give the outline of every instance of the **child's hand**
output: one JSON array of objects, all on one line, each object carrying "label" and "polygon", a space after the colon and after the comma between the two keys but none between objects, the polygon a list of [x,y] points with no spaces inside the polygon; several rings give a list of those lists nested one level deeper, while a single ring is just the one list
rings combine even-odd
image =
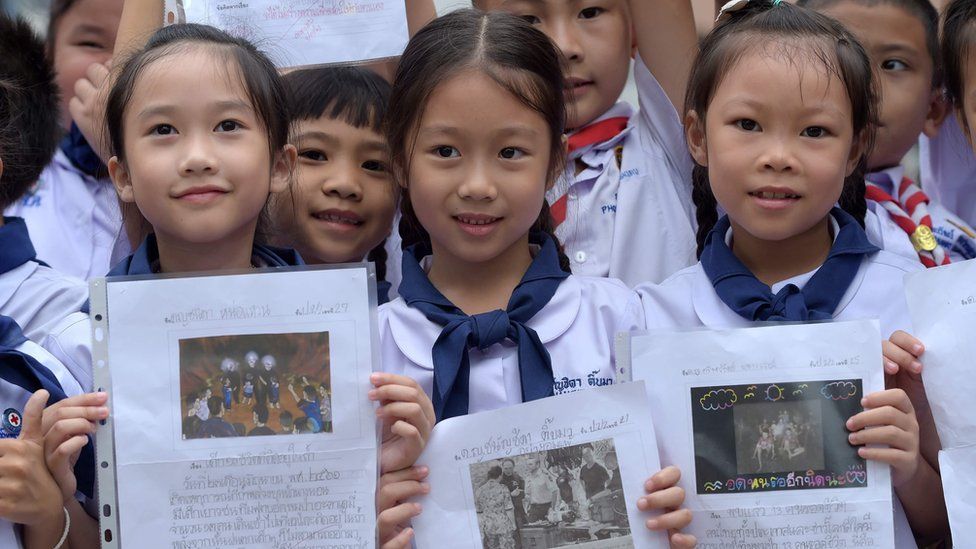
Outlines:
[{"label": "child's hand", "polygon": [[63,524],[63,500],[61,490],[45,465],[44,458],[44,438],[42,430],[42,416],[49,394],[44,390],[39,390],[30,397],[23,411],[20,436],[16,439],[0,439],[0,517],[15,523],[31,525]]},{"label": "child's hand", "polygon": [[422,510],[420,503],[406,503],[407,499],[429,493],[430,489],[429,485],[422,482],[427,476],[429,471],[426,467],[412,467],[382,475],[379,482],[380,486],[377,495],[377,526],[381,549],[405,549],[410,547],[414,532],[409,525],[411,519],[419,515]]},{"label": "child's hand", "polygon": [[875,448],[863,447],[858,449],[858,455],[865,459],[879,461],[892,467],[892,484],[897,487],[911,479],[917,470],[919,457],[919,429],[913,406],[906,392],[901,389],[890,389],[869,394],[861,401],[866,410],[851,417],[847,422],[847,428],[852,432],[849,436],[850,443],[854,445],[878,444],[889,446],[885,448]]},{"label": "child's hand", "polygon": [[906,332],[900,330],[893,333],[888,341],[883,341],[884,368],[886,374],[894,376],[903,371],[919,376],[922,371],[922,364],[918,359],[924,351],[924,346],[921,341]]},{"label": "child's hand", "polygon": [[94,434],[97,428],[97,421],[107,418],[110,412],[106,406],[108,395],[103,392],[80,395],[62,400],[44,411],[44,448],[45,460],[49,469],[60,487],[65,500],[73,498],[77,488],[77,483],[73,469],[81,451],[88,442],[88,435]]},{"label": "child's hand", "polygon": [[111,82],[109,68],[111,64],[111,59],[107,64],[94,63],[88,67],[84,76],[76,81],[74,85],[74,95],[69,102],[69,111],[73,120],[92,148],[103,162],[107,164],[110,155],[107,137],[103,128],[104,115]]},{"label": "child's hand", "polygon": [[638,507],[641,511],[658,510],[665,511],[660,516],[646,520],[645,524],[648,529],[656,531],[667,530],[671,547],[676,548],[691,548],[696,546],[696,538],[692,535],[678,532],[690,523],[693,515],[689,509],[681,507],[684,502],[685,494],[684,489],[677,486],[680,476],[680,470],[674,466],[668,466],[658,472],[645,482],[645,488],[649,494],[638,499]]},{"label": "child's hand", "polygon": [[369,379],[375,388],[369,391],[368,398],[381,404],[376,413],[383,421],[383,432],[380,465],[381,473],[400,470],[412,466],[423,451],[435,422],[435,416],[430,399],[419,385],[409,377],[385,373],[373,373]]}]

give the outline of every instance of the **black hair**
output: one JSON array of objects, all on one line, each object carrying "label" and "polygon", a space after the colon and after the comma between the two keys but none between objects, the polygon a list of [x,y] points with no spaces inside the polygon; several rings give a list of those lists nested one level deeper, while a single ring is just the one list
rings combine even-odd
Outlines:
[{"label": "black hair", "polygon": [[504,466],[504,463],[509,462],[514,466],[515,464],[514,460],[510,458],[504,458],[501,462]]},{"label": "black hair", "polygon": [[210,413],[213,417],[219,416],[222,412],[224,403],[222,398],[215,396],[211,396],[207,402],[208,409]]},{"label": "black hair", "polygon": [[[507,13],[462,9],[437,18],[422,29],[410,40],[398,63],[388,114],[387,135],[390,146],[392,171],[396,181],[404,182],[409,171],[410,150],[418,125],[430,96],[439,85],[465,70],[475,69],[485,74],[529,108],[541,115],[549,125],[551,142],[548,177],[553,180],[563,171],[565,159],[562,142],[566,121],[566,110],[563,93],[564,85],[561,54],[548,37],[521,18]],[[413,210],[408,190],[401,199],[401,220],[399,228],[404,247],[420,242],[429,243],[430,237],[419,222]],[[544,201],[539,216],[531,230],[548,233],[557,245],[562,269],[569,272],[569,263],[555,234],[548,204]]]},{"label": "black hair", "polygon": [[933,65],[932,90],[940,87],[943,81],[942,60],[940,56],[939,35],[939,13],[929,0],[797,0],[797,5],[818,11],[827,9],[842,2],[853,2],[868,7],[883,5],[899,8],[917,19],[922,25],[924,30],[926,49]]},{"label": "black hair", "polygon": [[[945,7],[941,48],[945,78],[945,88],[947,96],[955,108],[962,110],[964,103],[964,88],[966,64],[969,60],[970,50],[976,42],[976,0],[953,0]],[[964,126],[971,131],[964,117],[960,117]]]},{"label": "black hair", "polygon": [[[866,207],[864,175],[877,121],[877,98],[870,60],[857,39],[839,23],[817,12],[784,2],[774,3],[768,0],[752,0],[746,7],[731,13],[705,37],[693,66],[686,92],[685,109],[697,113],[700,126],[704,128],[709,103],[722,80],[743,56],[756,48],[768,47],[770,41],[785,42],[814,50],[809,53],[810,60],[821,63],[827,71],[841,82],[851,103],[854,145],[863,147],[855,169],[846,179],[838,204],[863,226]],[[698,255],[702,252],[705,240],[717,221],[717,203],[711,188],[707,168],[696,163],[694,167],[692,197],[696,207]]]},{"label": "black hair", "polygon": [[[356,128],[366,128],[383,135],[392,86],[374,71],[359,66],[345,66],[305,69],[292,72],[283,76],[292,123],[303,120],[311,120],[324,117],[341,120]],[[368,253],[367,260],[375,262],[377,279],[386,280],[387,251],[385,239]]]},{"label": "black hair", "polygon": [[268,421],[269,411],[267,407],[259,404],[253,407],[253,413],[257,415],[257,419],[259,423],[266,424]]},{"label": "black hair", "polygon": [[289,428],[289,427],[293,428],[294,424],[293,415],[288,411],[282,411],[279,417],[279,421],[283,429],[284,428]]},{"label": "black hair", "polygon": [[298,70],[284,75],[283,79],[286,86],[286,96],[292,121],[317,119],[324,117],[340,119],[357,128],[367,128],[382,134],[391,88],[390,84],[376,73],[366,68],[354,67],[329,67]]},{"label": "black hair", "polygon": [[487,479],[499,479],[502,475],[502,470],[499,466],[495,465],[488,469],[486,476]]},{"label": "black hair", "polygon": [[[206,47],[212,54],[221,56],[230,76],[239,78],[257,118],[263,126],[269,142],[269,154],[273,168],[275,156],[288,144],[289,115],[285,98],[285,88],[279,73],[270,59],[247,40],[235,37],[213,27],[197,24],[179,24],[161,28],[150,37],[144,48],[130,56],[122,67],[108,96],[105,121],[108,132],[111,154],[125,162],[124,117],[138,79],[149,65],[175,53],[185,52],[195,47]],[[260,242],[265,237],[263,228],[269,225],[266,213],[262,211],[255,240]]]},{"label": "black hair", "polygon": [[59,117],[59,96],[52,66],[45,56],[43,43],[25,20],[0,15],[0,84],[0,159],[3,163],[0,178],[0,210],[14,203],[35,183],[46,165],[50,163],[62,134]]}]

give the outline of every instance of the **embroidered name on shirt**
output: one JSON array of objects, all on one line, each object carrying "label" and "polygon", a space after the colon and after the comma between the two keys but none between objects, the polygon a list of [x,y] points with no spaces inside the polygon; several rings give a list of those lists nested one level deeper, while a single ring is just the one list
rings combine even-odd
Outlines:
[{"label": "embroidered name on shirt", "polygon": [[41,207],[41,196],[33,191],[29,191],[20,201],[20,205],[24,207]]},{"label": "embroidered name on shirt", "polygon": [[639,168],[631,168],[621,172],[619,178],[622,182],[622,180],[636,176],[640,174]]}]

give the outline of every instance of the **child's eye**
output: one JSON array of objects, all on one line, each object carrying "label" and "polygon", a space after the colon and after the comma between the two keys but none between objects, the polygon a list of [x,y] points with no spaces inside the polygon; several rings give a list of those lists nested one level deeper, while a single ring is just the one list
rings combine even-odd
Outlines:
[{"label": "child's eye", "polygon": [[324,162],[328,160],[327,156],[321,151],[312,149],[314,150],[303,150],[298,153],[299,157],[318,162]]},{"label": "child's eye", "polygon": [[159,124],[150,129],[150,133],[154,135],[159,135],[163,136],[175,134],[176,132],[175,128],[168,124]]},{"label": "child's eye", "polygon": [[813,126],[811,127],[805,128],[801,134],[802,136],[814,138],[818,138],[826,136],[828,132],[825,128],[817,126]]},{"label": "child's eye", "polygon": [[541,22],[540,18],[534,15],[532,15],[526,14],[528,15],[521,15],[520,17],[527,22],[532,25],[536,25],[540,23],[542,23]]},{"label": "child's eye", "polygon": [[76,46],[95,49],[104,49],[103,45],[99,43],[91,41],[83,41],[76,44]]},{"label": "child's eye", "polygon": [[900,60],[894,59],[886,59],[881,64],[881,68],[886,71],[903,71],[908,69],[908,65],[904,62]]},{"label": "child's eye", "polygon": [[219,123],[215,128],[216,131],[225,132],[231,132],[241,127],[241,124],[235,121],[231,120],[224,120]]},{"label": "child's eye", "polygon": [[517,159],[522,158],[525,154],[525,152],[515,147],[508,147],[501,150],[499,154],[500,157],[506,159]]},{"label": "child's eye", "polygon": [[459,157],[460,153],[455,147],[449,146],[439,146],[434,149],[435,154],[442,158],[448,158]]},{"label": "child's eye", "polygon": [[579,14],[579,18],[584,19],[591,19],[596,17],[602,14],[605,10],[599,7],[588,7],[581,10]]},{"label": "child's eye", "polygon": [[756,121],[749,119],[740,119],[735,122],[738,128],[748,132],[758,131],[760,129],[758,124]]},{"label": "child's eye", "polygon": [[387,170],[385,164],[379,161],[373,160],[364,161],[361,167],[367,171],[380,172],[386,172]]}]

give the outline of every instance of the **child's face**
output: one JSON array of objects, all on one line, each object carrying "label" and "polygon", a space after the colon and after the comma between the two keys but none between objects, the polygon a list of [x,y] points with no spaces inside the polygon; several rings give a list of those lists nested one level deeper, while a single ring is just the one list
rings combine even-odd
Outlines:
[{"label": "child's face", "polygon": [[287,154],[279,153],[271,163],[267,134],[249,101],[238,76],[214,55],[199,46],[167,55],[147,66],[137,80],[123,122],[126,158],[123,164],[113,157],[109,169],[122,201],[134,202],[153,227],[162,248],[164,243],[173,248],[237,241],[250,241],[270,192],[277,192],[286,188],[289,169]]},{"label": "child's face", "polygon": [[415,142],[408,144],[409,158],[408,188],[412,205],[419,221],[430,235],[435,257],[448,257],[455,261],[472,264],[496,260],[505,261],[524,252],[527,242],[527,233],[537,219],[543,203],[551,148],[549,127],[543,117],[522,104],[518,99],[481,72],[467,71],[450,78],[435,88],[418,123]]},{"label": "child's face", "polygon": [[728,214],[737,235],[741,228],[754,238],[767,241],[782,241],[817,228],[841,194],[845,178],[856,165],[857,152],[852,145],[853,137],[851,106],[843,84],[808,53],[801,51],[778,51],[795,45],[770,45],[762,50],[746,54],[731,68],[715,91],[703,123],[697,113],[690,112],[686,123],[690,149],[697,162],[707,167],[712,190],[718,202]]},{"label": "child's face", "polygon": [[625,0],[485,0],[477,4],[487,9],[508,11],[525,18],[548,36],[559,47],[566,59],[566,75],[569,85],[566,94],[569,128],[578,128],[591,122],[608,111],[617,101],[627,81],[631,59],[635,50],[628,5]]},{"label": "child's face", "polygon": [[53,60],[57,83],[61,93],[61,112],[66,127],[70,122],[68,104],[74,93],[74,83],[84,76],[89,66],[94,63],[105,63],[111,58],[121,15],[123,0],[78,0],[58,21],[55,32]]},{"label": "child's face", "polygon": [[822,12],[840,22],[854,34],[867,51],[878,79],[881,96],[880,111],[880,126],[877,130],[875,145],[868,159],[868,169],[873,171],[898,165],[917,140],[921,132],[934,137],[944,111],[938,92],[932,88],[933,64],[926,45],[925,27],[918,18],[903,8],[882,3],[868,6],[858,2],[838,2]]},{"label": "child's face", "polygon": [[388,171],[389,151],[383,136],[369,128],[358,128],[341,120],[323,117],[317,119],[297,121],[293,127],[294,141],[299,150],[292,195],[284,193],[275,199],[275,216],[283,233],[290,236],[290,244],[310,263],[336,263],[360,261],[390,233],[395,209],[395,187]]}]

